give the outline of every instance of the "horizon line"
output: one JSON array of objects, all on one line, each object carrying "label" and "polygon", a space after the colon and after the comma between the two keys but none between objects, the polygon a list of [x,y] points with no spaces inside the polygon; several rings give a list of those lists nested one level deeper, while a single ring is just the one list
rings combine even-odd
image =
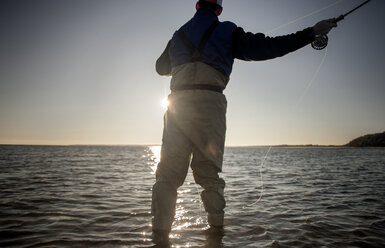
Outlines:
[{"label": "horizon line", "polygon": [[[27,144],[29,143],[10,144],[2,143],[4,144],[0,144],[0,146],[161,146],[161,144]],[[340,145],[332,145],[306,144],[281,144],[277,145],[225,145],[225,148],[250,148],[257,147],[255,148],[262,147],[260,148],[269,147],[347,147],[346,144]]]}]

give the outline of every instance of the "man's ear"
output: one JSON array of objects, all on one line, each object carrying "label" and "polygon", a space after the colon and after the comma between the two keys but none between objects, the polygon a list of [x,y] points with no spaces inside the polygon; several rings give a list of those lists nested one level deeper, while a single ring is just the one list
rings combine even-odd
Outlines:
[{"label": "man's ear", "polygon": [[223,8],[219,8],[221,9],[219,10],[217,16],[220,16],[223,10]]},{"label": "man's ear", "polygon": [[199,8],[199,2],[197,2],[195,7],[197,11]]}]

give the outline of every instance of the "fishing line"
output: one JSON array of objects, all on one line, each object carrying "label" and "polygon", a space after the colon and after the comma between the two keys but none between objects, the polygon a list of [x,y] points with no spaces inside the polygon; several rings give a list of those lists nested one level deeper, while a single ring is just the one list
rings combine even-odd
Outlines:
[{"label": "fishing line", "polygon": [[[300,96],[293,110],[297,110],[300,104],[315,80],[318,76],[319,72],[323,65],[327,54],[327,50],[328,38],[326,34],[321,36],[317,36],[315,40],[310,44],[314,49],[319,50],[326,49],[323,57],[313,76]],[[298,21],[327,9],[338,4],[345,0],[339,0],[339,1],[324,7],[304,16],[282,25],[268,32],[276,31],[281,28],[294,23]],[[348,12],[339,16],[338,18],[335,18],[334,23],[336,23],[344,19],[349,15],[370,2],[372,0],[366,0],[366,1],[357,6]],[[260,168],[261,184],[261,194],[257,201],[247,206],[251,206],[255,204],[261,200],[263,192],[263,185],[262,170],[264,162],[265,162],[270,149],[269,149],[265,156]]]},{"label": "fishing line", "polygon": [[281,25],[265,33],[271,33],[282,28],[295,23],[301,20],[316,14],[321,12],[338,4],[346,0],[338,0],[338,1],[326,6],[312,12],[301,17],[299,17],[287,23]]},{"label": "fishing line", "polygon": [[261,163],[259,171],[260,175],[261,186],[261,190],[259,198],[254,202],[250,204],[243,207],[243,208],[252,206],[258,203],[262,198],[264,192],[263,179],[263,173],[262,175],[263,165],[264,165],[270,151],[272,147],[271,145],[270,145]]},{"label": "fishing line", "polygon": [[317,77],[319,73],[319,72],[323,65],[326,57],[327,55],[327,49],[326,47],[324,55],[322,59],[313,76],[309,83],[308,83],[306,87],[303,91],[294,108],[294,110],[298,108],[300,103],[302,102],[302,100],[307,93],[310,88]]},{"label": "fishing line", "polygon": [[[303,91],[295,105],[294,110],[298,109],[301,102],[313,84],[313,83],[317,77],[325,61],[326,56],[328,51],[326,48],[325,51],[323,58],[322,57],[321,61],[313,75],[311,79]],[[261,163],[259,171],[260,175],[261,185],[261,192],[259,198],[254,202],[243,207],[243,208],[252,206],[258,203],[262,198],[264,192],[263,181],[263,174],[262,176],[263,167],[267,159],[269,154],[272,147],[273,146],[270,146],[265,155]]]},{"label": "fishing line", "polygon": [[[321,61],[313,75],[311,79],[303,91],[295,105],[294,110],[298,109],[299,106],[303,99],[306,95],[309,89],[310,89],[318,75],[325,61],[326,55],[327,57],[327,52],[328,50],[326,49],[323,57]],[[338,0],[338,1],[319,9],[312,12],[287,23],[269,31],[268,33],[273,32],[289,25],[297,22],[303,19],[311,16],[323,11],[340,3],[344,1],[345,0]],[[250,207],[256,204],[262,199],[264,191],[263,180],[263,168],[271,150],[272,146],[269,146],[269,148],[265,154],[260,166],[259,171],[261,183],[261,189],[260,194],[257,200],[250,204],[244,206],[243,208],[248,207]]]}]

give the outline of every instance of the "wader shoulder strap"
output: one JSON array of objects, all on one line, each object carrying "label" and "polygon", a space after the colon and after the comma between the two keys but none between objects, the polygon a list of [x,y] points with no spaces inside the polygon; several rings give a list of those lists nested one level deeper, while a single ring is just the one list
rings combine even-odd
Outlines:
[{"label": "wader shoulder strap", "polygon": [[200,61],[201,59],[201,55],[206,44],[211,35],[219,23],[219,21],[215,21],[217,22],[212,23],[208,29],[205,32],[198,46],[198,48],[195,48],[195,47],[192,43],[186,36],[182,30],[181,28],[177,31],[179,36],[183,43],[187,46],[190,51],[191,57],[191,62]]},{"label": "wader shoulder strap", "polygon": [[[177,32],[179,36],[182,41],[190,51],[191,58],[190,61],[191,62],[201,61],[201,55],[203,51],[205,46],[211,35],[219,23],[219,21],[215,21],[217,22],[212,23],[208,29],[205,32],[198,46],[198,48],[196,48],[193,44],[186,36],[182,30],[183,29],[179,29]],[[189,85],[181,85],[175,86],[171,88],[172,91],[195,90],[205,90],[214,91],[219,93],[223,93],[223,88],[222,88],[218,86],[207,84],[193,84]]]}]

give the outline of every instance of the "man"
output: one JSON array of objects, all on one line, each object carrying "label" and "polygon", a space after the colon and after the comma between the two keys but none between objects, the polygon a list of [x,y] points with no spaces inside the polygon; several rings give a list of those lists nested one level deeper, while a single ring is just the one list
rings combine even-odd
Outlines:
[{"label": "man", "polygon": [[211,227],[219,230],[223,228],[225,202],[224,193],[225,182],[218,175],[222,168],[226,126],[226,99],[222,92],[228,83],[234,59],[253,61],[270,59],[282,56],[305,46],[314,41],[316,35],[325,35],[336,25],[332,19],[319,22],[314,26],[290,35],[272,38],[266,36],[260,33],[255,34],[247,33],[241,28],[230,22],[219,22],[218,17],[222,11],[222,0],[200,0],[196,4],[197,11],[193,18],[185,24],[175,33],[161,56],[156,63],[156,70],[161,75],[172,76],[170,87],[172,92],[169,96],[169,106],[164,118],[164,128],[162,142],[161,160],[157,169],[152,199],[153,230],[155,235],[168,236],[174,218],[177,195],[177,190],[184,182],[190,165],[196,182],[204,188],[201,197],[208,216],[208,222]]}]

